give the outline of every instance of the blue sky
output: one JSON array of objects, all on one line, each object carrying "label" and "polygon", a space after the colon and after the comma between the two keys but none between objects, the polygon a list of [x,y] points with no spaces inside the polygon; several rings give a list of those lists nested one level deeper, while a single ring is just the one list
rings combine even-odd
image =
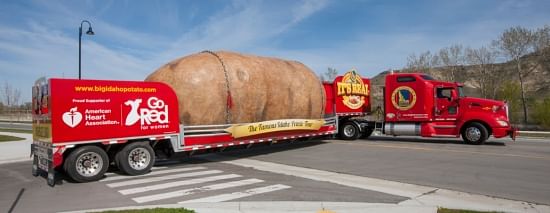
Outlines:
[{"label": "blue sky", "polygon": [[505,29],[518,25],[533,29],[550,23],[550,0],[431,0],[420,1],[318,0],[273,0],[269,1],[251,0],[157,1],[153,0],[133,1],[126,0],[48,1],[3,0],[0,7],[0,84],[7,82],[21,90],[23,103],[30,100],[30,88],[34,80],[42,76],[73,78],[78,77],[78,28],[82,19],[91,21],[95,36],[83,36],[82,53],[82,78],[130,80],[141,80],[154,70],[173,59],[204,50],[227,50],[259,55],[270,56],[300,61],[319,74],[333,66],[341,73],[354,67],[364,76],[371,77],[384,70],[403,68],[408,55],[429,50],[433,52],[453,44],[476,47],[490,43]]}]

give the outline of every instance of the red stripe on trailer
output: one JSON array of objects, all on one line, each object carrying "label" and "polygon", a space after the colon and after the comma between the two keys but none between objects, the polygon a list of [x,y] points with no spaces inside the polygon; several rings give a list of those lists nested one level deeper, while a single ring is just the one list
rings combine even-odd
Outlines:
[{"label": "red stripe on trailer", "polygon": [[[329,131],[325,131],[313,134],[297,135],[284,136],[272,138],[262,138],[257,140],[241,141],[228,141],[220,143],[215,143],[207,145],[192,145],[183,147],[184,152],[185,151],[190,151],[206,149],[223,147],[227,147],[239,145],[250,144],[275,141],[279,139],[282,140],[300,138],[304,137],[308,137],[318,135],[327,135],[332,134],[336,131],[330,130]],[[202,136],[205,137],[211,137],[209,136]],[[334,129],[332,128],[327,128],[330,129]],[[199,138],[201,137],[196,137]]]}]

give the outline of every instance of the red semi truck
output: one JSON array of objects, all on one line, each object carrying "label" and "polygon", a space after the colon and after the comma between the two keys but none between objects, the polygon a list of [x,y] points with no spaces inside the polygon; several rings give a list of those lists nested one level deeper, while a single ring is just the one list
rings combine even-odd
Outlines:
[{"label": "red semi truck", "polygon": [[467,143],[481,144],[491,135],[495,137],[515,136],[515,129],[508,123],[507,108],[505,102],[463,97],[460,84],[437,81],[424,74],[391,74],[386,77],[385,98],[385,122],[375,122],[364,118],[371,110],[369,79],[362,78],[354,71],[350,71],[331,82],[323,82],[326,97],[324,118],[320,119],[287,119],[263,121],[254,123],[189,126],[179,122],[177,97],[173,89],[163,83],[153,82],[92,80],[54,79],[38,79],[33,87],[33,144],[31,148],[33,155],[32,174],[36,176],[42,173],[47,174],[48,185],[54,186],[57,172],[63,171],[76,182],[87,182],[101,179],[109,166],[113,164],[128,175],[139,175],[149,172],[156,159],[182,153],[188,156],[205,151],[222,151],[227,148],[240,146],[248,148],[257,143],[274,143],[281,141],[306,140],[337,136],[350,140],[369,136],[377,126],[387,135],[415,135],[427,137],[463,137]]}]

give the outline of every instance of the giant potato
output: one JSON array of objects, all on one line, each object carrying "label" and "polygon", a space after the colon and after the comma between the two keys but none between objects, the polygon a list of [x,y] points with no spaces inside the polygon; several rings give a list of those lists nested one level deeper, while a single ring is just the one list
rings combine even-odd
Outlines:
[{"label": "giant potato", "polygon": [[325,94],[322,85],[315,73],[301,63],[274,58],[256,56],[224,51],[212,52],[206,51],[177,59],[161,67],[147,77],[146,81],[164,82],[172,87],[178,97],[179,109],[179,120],[185,125],[204,125],[234,123],[246,123],[270,120],[299,118],[306,119],[319,119],[323,117]]}]

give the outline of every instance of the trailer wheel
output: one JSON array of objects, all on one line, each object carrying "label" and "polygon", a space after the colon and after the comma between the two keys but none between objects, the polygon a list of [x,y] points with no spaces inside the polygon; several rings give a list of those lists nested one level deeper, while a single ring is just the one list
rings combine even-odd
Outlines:
[{"label": "trailer wheel", "polygon": [[359,129],[355,123],[349,121],[347,122],[346,122],[340,127],[339,136],[341,139],[348,140],[355,140],[361,136]]},{"label": "trailer wheel", "polygon": [[69,155],[65,160],[64,167],[65,171],[74,181],[79,182],[86,182],[95,181],[101,179],[107,170],[109,166],[109,160],[107,155],[105,151],[99,147],[95,146],[83,146],[78,148],[77,148],[72,152]]},{"label": "trailer wheel", "polygon": [[155,161],[155,157],[154,152],[148,142],[136,142],[128,144],[124,147],[116,154],[115,159],[117,167],[123,172],[129,175],[139,175],[144,174],[149,172]]},{"label": "trailer wheel", "polygon": [[371,136],[374,130],[374,128],[366,128],[364,132],[361,134],[361,138],[363,139],[366,139]]},{"label": "trailer wheel", "polygon": [[474,122],[463,128],[462,134],[462,137],[465,143],[476,145],[479,145],[484,143],[488,138],[488,131],[485,127],[485,126],[479,123],[475,122]]}]

